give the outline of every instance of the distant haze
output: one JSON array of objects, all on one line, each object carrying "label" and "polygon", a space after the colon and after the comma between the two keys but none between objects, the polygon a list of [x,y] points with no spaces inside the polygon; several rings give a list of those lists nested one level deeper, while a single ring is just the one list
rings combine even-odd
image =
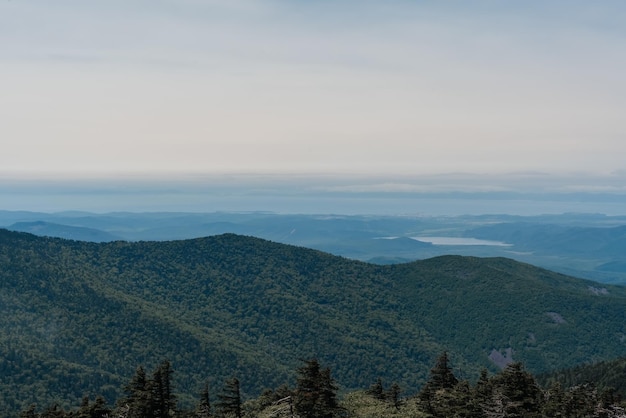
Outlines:
[{"label": "distant haze", "polygon": [[266,211],[281,213],[420,215],[505,214],[527,215],[573,213],[600,213],[608,215],[626,215],[626,196],[622,188],[626,179],[617,175],[602,177],[558,177],[546,175],[488,176],[458,174],[454,175],[399,177],[261,175],[237,175],[95,178],[6,179],[0,182],[0,210],[24,210],[50,212],[78,210],[102,213],[116,211],[152,212],[156,211],[199,212],[232,211],[243,212]]},{"label": "distant haze", "polygon": [[454,173],[503,175],[520,172],[537,172],[552,175],[591,173],[597,181],[592,187],[605,188],[602,177],[623,174],[626,151],[626,3],[619,1],[594,2],[573,0],[506,2],[484,1],[323,1],[174,0],[150,1],[13,0],[0,2],[0,98],[1,178],[47,179],[50,175],[114,177],[120,174],[290,173],[386,176],[411,176]]}]

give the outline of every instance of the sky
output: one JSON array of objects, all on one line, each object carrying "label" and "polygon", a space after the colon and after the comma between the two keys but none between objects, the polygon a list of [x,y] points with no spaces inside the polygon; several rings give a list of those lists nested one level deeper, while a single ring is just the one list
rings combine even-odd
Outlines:
[{"label": "sky", "polygon": [[219,175],[306,176],[378,179],[323,186],[391,191],[430,188],[516,188],[522,176],[544,189],[558,183],[561,190],[583,189],[625,193],[626,163],[626,4],[622,1],[416,1],[133,0],[0,0],[0,181],[143,177],[214,178]]}]

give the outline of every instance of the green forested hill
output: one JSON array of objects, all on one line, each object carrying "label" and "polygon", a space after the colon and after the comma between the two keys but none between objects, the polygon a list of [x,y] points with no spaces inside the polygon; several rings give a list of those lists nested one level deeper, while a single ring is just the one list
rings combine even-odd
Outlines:
[{"label": "green forested hill", "polygon": [[591,384],[603,390],[612,390],[621,397],[622,401],[626,400],[626,357],[592,364],[585,364],[544,374],[538,376],[537,380],[545,386],[558,382],[563,387],[570,387],[580,385]]},{"label": "green forested hill", "polygon": [[626,327],[625,318],[626,288],[601,285],[593,282],[577,279],[504,258],[485,258],[446,256],[392,267],[394,282],[410,302],[405,309],[431,336],[454,352],[461,352],[471,364],[479,363],[489,354],[493,361],[503,363],[511,360],[523,362],[531,371],[549,370],[574,364],[594,362],[626,353]]},{"label": "green forested hill", "polygon": [[378,266],[332,256],[321,252],[230,234],[184,241],[91,243],[45,238],[0,229],[0,410],[17,410],[32,402],[47,404],[55,399],[62,404],[73,404],[85,394],[102,394],[112,400],[139,363],[150,368],[167,357],[175,368],[174,384],[179,393],[197,394],[205,380],[218,387],[227,377],[238,376],[245,395],[255,395],[263,388],[293,382],[292,373],[300,359],[316,356],[331,368],[342,389],[366,388],[379,377],[397,382],[409,392],[415,391],[427,376],[434,359],[445,349],[450,353],[452,364],[465,377],[476,377],[479,369],[502,361],[493,350],[508,352],[534,372],[616,357],[626,353],[624,321],[626,289],[587,282],[505,259],[445,257],[396,266]]}]

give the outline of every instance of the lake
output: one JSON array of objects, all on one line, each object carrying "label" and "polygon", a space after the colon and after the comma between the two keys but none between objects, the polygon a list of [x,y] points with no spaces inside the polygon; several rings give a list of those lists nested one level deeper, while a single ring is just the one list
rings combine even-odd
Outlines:
[{"label": "lake", "polygon": [[461,246],[512,246],[512,244],[508,244],[500,241],[485,240],[473,238],[455,237],[429,236],[417,236],[411,238],[418,241],[430,243],[434,245]]}]

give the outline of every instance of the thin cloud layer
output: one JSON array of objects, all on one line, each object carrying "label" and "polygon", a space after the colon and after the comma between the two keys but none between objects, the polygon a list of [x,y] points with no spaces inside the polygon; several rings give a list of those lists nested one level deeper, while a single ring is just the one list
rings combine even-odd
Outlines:
[{"label": "thin cloud layer", "polygon": [[513,5],[496,2],[395,2],[177,1],[32,1],[3,2],[0,8],[0,75],[3,149],[0,164],[4,171],[25,174],[59,172],[113,174],[121,172],[204,173],[311,173],[409,175],[455,172],[499,173],[535,170],[550,173],[584,172],[603,173],[624,169],[626,122],[622,116],[626,105],[626,31],[622,24],[626,9],[622,2],[525,2]]}]

